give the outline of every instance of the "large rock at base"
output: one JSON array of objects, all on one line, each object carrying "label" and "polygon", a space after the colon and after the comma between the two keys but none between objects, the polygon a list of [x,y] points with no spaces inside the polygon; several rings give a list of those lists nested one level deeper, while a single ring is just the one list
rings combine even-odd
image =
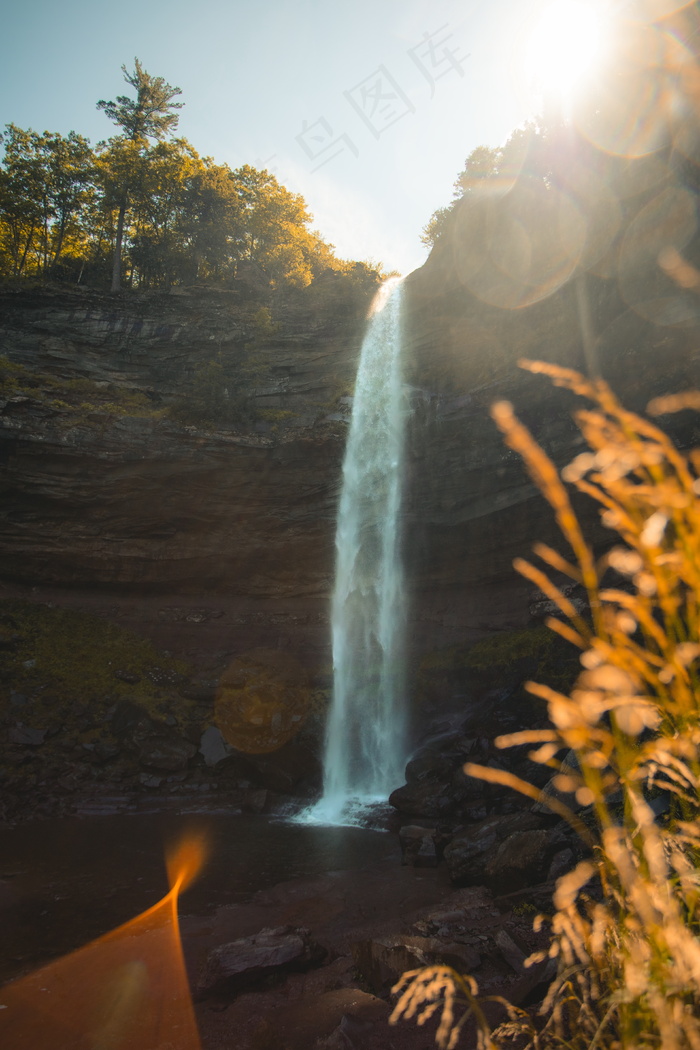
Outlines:
[{"label": "large rock at base", "polygon": [[[312,1047],[327,1050],[338,1048],[344,1050],[354,1046],[366,1047],[368,1035],[376,1034],[381,1040],[379,1045],[387,1047],[386,1034],[390,1006],[375,996],[354,988],[339,988],[285,1007],[275,1012],[274,1019],[263,1021],[254,1036],[255,1050],[308,1050]],[[354,1040],[356,1036],[362,1036],[360,1044]]]},{"label": "large rock at base", "polygon": [[363,982],[376,994],[382,995],[388,992],[405,971],[435,964],[448,965],[461,972],[468,972],[478,967],[481,961],[478,953],[465,944],[448,942],[437,938],[416,936],[396,936],[358,942],[352,948],[353,960]]},{"label": "large rock at base", "polygon": [[456,833],[451,843],[446,847],[444,856],[452,882],[464,885],[475,885],[488,882],[487,867],[496,854],[500,845],[517,832],[530,831],[541,827],[542,819],[528,810],[503,816],[495,816],[464,828]]},{"label": "large rock at base", "polygon": [[425,828],[414,825],[403,826],[399,831],[399,841],[401,849],[402,865],[409,865],[417,867],[436,867],[439,859],[435,840],[436,828]]},{"label": "large rock at base", "polygon": [[500,844],[488,858],[485,867],[485,871],[489,884],[496,892],[507,893],[536,884],[544,879],[551,859],[557,850],[557,845],[552,843],[551,831],[539,829],[517,831]]},{"label": "large rock at base", "polygon": [[200,742],[199,752],[203,755],[205,763],[208,767],[213,767],[228,758],[232,753],[231,749],[225,740],[219,728],[215,726],[209,726],[202,734]]},{"label": "large rock at base", "polygon": [[274,928],[265,928],[255,935],[222,945],[209,952],[197,982],[197,994],[201,997],[214,993],[220,995],[235,993],[274,975],[282,975],[290,971],[302,971],[321,963],[327,955],[326,950],[312,939],[308,929],[285,926]]}]

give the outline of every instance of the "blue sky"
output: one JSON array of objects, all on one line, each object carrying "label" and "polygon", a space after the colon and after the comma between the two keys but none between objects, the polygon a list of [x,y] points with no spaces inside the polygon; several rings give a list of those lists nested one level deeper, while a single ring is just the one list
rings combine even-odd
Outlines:
[{"label": "blue sky", "polygon": [[236,167],[246,163],[269,168],[287,188],[303,194],[314,217],[314,225],[342,257],[374,260],[405,274],[426,259],[419,234],[435,209],[449,202],[454,180],[475,145],[499,145],[530,112],[514,76],[514,51],[538,3],[527,0],[327,0],[120,0],[23,0],[4,10],[0,78],[0,122],[65,133],[74,128],[96,143],[116,130],[95,103],[129,91],[120,70],[138,56],[146,69],[183,89],[179,130],[199,152]]}]

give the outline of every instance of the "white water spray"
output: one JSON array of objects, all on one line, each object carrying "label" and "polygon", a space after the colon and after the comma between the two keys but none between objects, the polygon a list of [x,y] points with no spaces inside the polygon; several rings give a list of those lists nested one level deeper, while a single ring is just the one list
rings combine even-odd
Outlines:
[{"label": "white water spray", "polygon": [[332,606],[332,636],[334,675],[333,697],[327,725],[323,796],[304,816],[307,821],[345,825],[359,822],[367,807],[386,800],[389,793],[403,783],[405,760],[405,676],[404,641],[406,604],[400,551],[401,539],[400,522],[405,411],[400,362],[402,281],[394,278],[383,285],[374,302],[369,326],[361,351],[345,458],[336,534],[336,575]]}]

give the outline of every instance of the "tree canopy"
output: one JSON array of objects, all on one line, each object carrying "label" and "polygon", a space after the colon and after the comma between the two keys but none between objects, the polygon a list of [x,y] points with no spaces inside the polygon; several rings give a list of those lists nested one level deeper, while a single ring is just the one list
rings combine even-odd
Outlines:
[{"label": "tree canopy", "polygon": [[151,76],[136,58],[133,71],[121,69],[134,94],[96,103],[120,131],[94,147],[79,133],[38,132],[8,124],[0,141],[5,150],[0,165],[0,275],[68,280],[97,287],[162,288],[203,281],[223,284],[244,277],[258,285],[304,287],[325,270],[350,273],[353,264],[344,263],[311,227],[312,219],[304,199],[281,185],[272,173],[245,164],[236,169],[201,156],[187,139],[174,136],[183,103],[176,101],[181,92],[160,77]]}]

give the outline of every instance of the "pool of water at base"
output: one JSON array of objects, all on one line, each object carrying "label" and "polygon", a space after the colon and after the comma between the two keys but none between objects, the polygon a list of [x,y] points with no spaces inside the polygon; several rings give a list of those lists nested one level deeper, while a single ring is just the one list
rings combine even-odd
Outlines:
[{"label": "pool of water at base", "polygon": [[306,826],[255,815],[162,812],[156,813],[63,818],[0,828],[0,984],[83,945],[127,921],[155,903],[169,890],[164,860],[166,850],[189,832],[205,833],[209,844],[209,859],[198,878],[180,900],[180,914],[206,914],[222,906],[251,899],[257,891],[293,878],[368,867],[399,855],[396,835],[354,827]]}]

